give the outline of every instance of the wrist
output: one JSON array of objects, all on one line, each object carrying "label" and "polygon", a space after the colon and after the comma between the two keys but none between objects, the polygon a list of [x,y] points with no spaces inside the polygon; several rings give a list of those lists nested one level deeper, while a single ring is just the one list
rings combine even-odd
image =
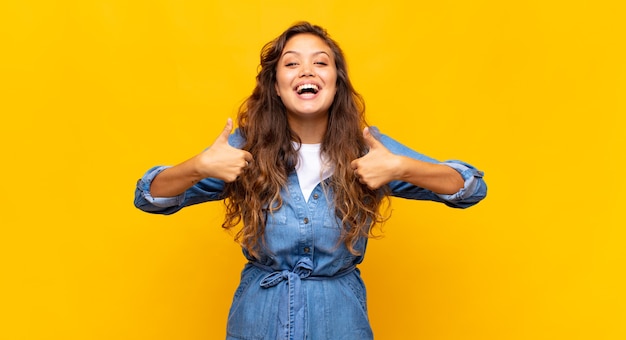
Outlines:
[{"label": "wrist", "polygon": [[190,160],[190,165],[189,169],[188,174],[191,180],[195,183],[207,177],[211,177],[207,171],[210,167],[206,167],[206,162],[202,156],[202,154],[197,155]]},{"label": "wrist", "polygon": [[394,170],[394,179],[397,180],[406,181],[412,177],[412,170],[413,166],[411,164],[414,159],[404,156],[395,156],[395,163],[391,162]]}]

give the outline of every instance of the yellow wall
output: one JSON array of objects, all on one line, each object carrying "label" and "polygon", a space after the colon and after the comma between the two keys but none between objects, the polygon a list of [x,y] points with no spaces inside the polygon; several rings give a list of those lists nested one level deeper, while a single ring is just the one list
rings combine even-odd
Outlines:
[{"label": "yellow wall", "polygon": [[625,218],[618,210],[625,202],[624,167],[626,71],[624,9],[619,1],[383,1],[372,4],[366,1],[200,1],[98,0],[72,1],[5,0],[0,3],[0,113],[1,196],[0,271],[0,339],[222,339],[227,312],[243,261],[238,248],[219,226],[224,208],[220,203],[196,206],[170,217],[146,215],[131,206],[135,181],[150,165],[179,163],[209,145],[253,86],[260,47],[295,21],[304,19],[326,26],[346,51],[354,84],[366,99],[370,122],[415,149],[441,159],[460,158],[484,169],[490,189],[488,199],[472,209],[461,211],[430,203],[394,200],[393,219],[385,225],[386,238],[372,242],[362,270],[368,287],[371,322],[378,339],[626,339]]}]

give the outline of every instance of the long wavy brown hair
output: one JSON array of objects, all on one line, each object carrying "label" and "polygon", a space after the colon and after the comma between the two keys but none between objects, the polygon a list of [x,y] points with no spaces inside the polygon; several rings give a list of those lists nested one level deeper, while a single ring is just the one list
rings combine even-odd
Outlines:
[{"label": "long wavy brown hair", "polygon": [[236,238],[248,253],[257,258],[263,247],[267,214],[280,208],[283,203],[280,192],[287,182],[288,174],[294,170],[299,157],[292,143],[301,141],[288,125],[286,109],[276,91],[276,68],[285,45],[293,36],[306,33],[318,36],[329,46],[333,53],[337,71],[337,91],[329,112],[328,126],[321,144],[321,151],[334,169],[333,175],[323,184],[325,189],[331,191],[336,215],[342,222],[342,240],[351,253],[358,254],[355,245],[360,238],[372,236],[371,226],[384,220],[379,213],[383,198],[387,197],[385,189],[373,190],[362,184],[357,180],[350,166],[351,161],[363,156],[368,150],[361,131],[367,124],[364,117],[365,106],[362,97],[355,91],[348,77],[345,58],[341,49],[322,27],[302,21],[292,26],[262,48],[259,69],[256,79],[256,86],[251,95],[240,107],[238,117],[239,130],[245,141],[242,149],[250,152],[255,158],[236,181],[226,184],[225,191],[226,217],[222,226],[227,229],[235,228],[242,221],[243,225],[236,234]]}]

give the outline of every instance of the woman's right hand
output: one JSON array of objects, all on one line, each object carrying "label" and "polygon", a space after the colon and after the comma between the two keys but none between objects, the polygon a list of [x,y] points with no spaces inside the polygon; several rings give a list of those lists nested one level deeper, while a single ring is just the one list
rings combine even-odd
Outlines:
[{"label": "woman's right hand", "polygon": [[196,170],[200,177],[205,178],[210,177],[219,179],[227,182],[231,182],[235,181],[249,163],[253,161],[253,157],[249,152],[232,147],[228,143],[228,139],[233,129],[233,120],[229,118],[223,130],[210,147],[200,154],[194,157]]}]

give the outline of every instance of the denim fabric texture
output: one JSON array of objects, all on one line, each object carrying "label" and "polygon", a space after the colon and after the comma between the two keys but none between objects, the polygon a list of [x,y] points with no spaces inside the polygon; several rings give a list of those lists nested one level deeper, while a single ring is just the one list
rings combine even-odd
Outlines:
[{"label": "denim fabric texture", "polygon": [[[367,243],[367,239],[361,239],[356,246],[362,255],[356,256],[350,253],[340,240],[340,221],[335,215],[332,203],[333,193],[324,191],[319,184],[308,199],[303,197],[295,171],[288,175],[288,182],[282,190],[283,206],[267,216],[266,236],[266,249],[258,260],[243,252],[249,261],[242,271],[239,285],[235,292],[229,314],[227,328],[227,339],[315,340],[330,339],[363,340],[374,339],[368,317],[365,287],[360,275],[357,265],[362,262]],[[385,135],[381,134],[376,128],[370,128],[371,132],[393,153],[429,162],[446,164],[459,172],[464,179],[465,187],[453,195],[441,195],[405,182],[397,181],[389,183],[392,196],[410,199],[440,202],[455,208],[464,208],[474,205],[486,196],[487,189],[482,173],[469,164],[455,160],[440,162],[416,152]],[[209,201],[221,200],[224,182],[208,178],[201,181],[181,195],[167,198],[152,197],[149,191],[151,180],[167,167],[158,166],[151,169],[138,181],[135,194],[135,206],[144,211],[161,214],[172,214],[187,206]],[[243,141],[236,130],[229,138],[229,143],[235,147],[241,147]]]}]

